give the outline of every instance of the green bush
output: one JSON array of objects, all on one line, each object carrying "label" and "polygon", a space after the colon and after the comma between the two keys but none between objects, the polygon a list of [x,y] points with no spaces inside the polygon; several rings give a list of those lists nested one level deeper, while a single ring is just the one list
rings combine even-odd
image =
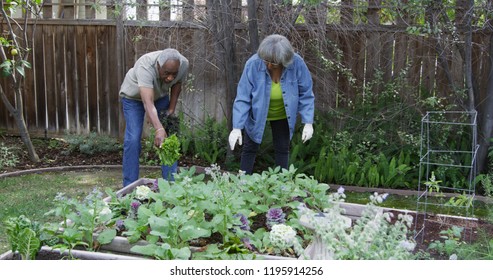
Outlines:
[{"label": "green bush", "polygon": [[19,161],[18,157],[15,151],[15,148],[12,148],[7,146],[2,143],[0,143],[0,169],[2,169],[5,167],[14,167]]},{"label": "green bush", "polygon": [[89,133],[91,134],[83,135],[70,135],[66,136],[66,140],[69,145],[68,153],[77,152],[89,155],[94,155],[100,153],[121,151],[121,145],[116,138],[111,137],[103,134],[99,135],[94,132]]}]

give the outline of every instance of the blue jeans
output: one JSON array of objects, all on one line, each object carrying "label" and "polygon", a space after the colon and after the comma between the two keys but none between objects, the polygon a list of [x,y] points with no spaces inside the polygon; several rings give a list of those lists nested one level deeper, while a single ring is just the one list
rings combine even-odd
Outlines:
[{"label": "blue jeans", "polygon": [[[280,166],[281,168],[288,169],[289,155],[290,135],[288,123],[287,119],[280,119],[282,120],[270,121],[272,132],[272,139],[274,148],[275,158],[275,162],[276,166]],[[245,171],[246,174],[252,174],[256,156],[260,146],[260,144],[255,142],[249,137],[247,133],[244,133],[244,140],[241,157],[240,166],[240,170]]]},{"label": "blue jeans", "polygon": [[[126,125],[124,137],[123,156],[123,185],[124,187],[139,179],[139,159],[141,151],[141,141],[145,114],[145,110],[142,101],[129,99],[125,98],[121,98],[121,101]],[[174,179],[173,174],[177,172],[178,163],[176,162],[171,166],[161,166],[163,179],[172,180]],[[158,112],[163,110],[167,110],[169,106],[169,96],[158,99],[155,102],[155,106]]]}]

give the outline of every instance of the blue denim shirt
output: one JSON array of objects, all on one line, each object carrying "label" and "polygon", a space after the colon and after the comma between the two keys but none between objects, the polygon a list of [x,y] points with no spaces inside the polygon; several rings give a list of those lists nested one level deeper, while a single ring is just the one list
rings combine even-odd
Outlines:
[{"label": "blue denim shirt", "polygon": [[[271,84],[272,82],[266,65],[259,56],[256,54],[249,58],[245,65],[244,69],[237,88],[237,94],[233,106],[233,128],[243,129],[254,142],[261,143],[266,124],[270,99]],[[284,68],[280,79],[284,104],[289,126],[290,134],[290,140],[294,133],[297,115],[299,112],[302,123],[307,123],[312,124],[314,117],[314,96],[312,88],[312,80],[311,75],[303,59],[296,53],[290,66]]]}]

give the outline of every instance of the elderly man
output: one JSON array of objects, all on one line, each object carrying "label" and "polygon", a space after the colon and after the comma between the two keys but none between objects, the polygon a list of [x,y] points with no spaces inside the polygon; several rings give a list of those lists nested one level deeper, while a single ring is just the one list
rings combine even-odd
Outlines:
[{"label": "elderly man", "polygon": [[[155,135],[154,144],[159,147],[167,136],[167,134],[159,119],[158,112],[166,110],[166,114],[170,115],[174,113],[178,98],[182,88],[182,84],[187,76],[189,63],[187,59],[176,50],[171,48],[160,51],[157,51],[145,54],[136,61],[134,67],[128,71],[121,86],[120,95],[126,125],[124,139],[123,164],[123,187],[139,179],[139,158],[141,150],[141,139],[144,122],[144,118],[146,113],[151,123],[155,130]],[[162,166],[162,170],[163,178],[170,179],[177,169],[177,161],[171,166]]]}]

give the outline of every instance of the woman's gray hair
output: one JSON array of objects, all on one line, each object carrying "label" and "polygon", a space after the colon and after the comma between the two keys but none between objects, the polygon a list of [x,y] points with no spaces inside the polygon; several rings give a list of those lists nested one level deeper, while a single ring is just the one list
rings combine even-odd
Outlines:
[{"label": "woman's gray hair", "polygon": [[181,62],[181,55],[176,49],[168,48],[169,49],[164,49],[159,55],[157,61],[161,67],[169,60],[177,60]]},{"label": "woman's gray hair", "polygon": [[272,34],[263,39],[258,49],[257,53],[261,59],[272,63],[281,64],[286,67],[292,63],[294,54],[294,50],[291,44],[287,38],[281,35],[277,34]]}]

